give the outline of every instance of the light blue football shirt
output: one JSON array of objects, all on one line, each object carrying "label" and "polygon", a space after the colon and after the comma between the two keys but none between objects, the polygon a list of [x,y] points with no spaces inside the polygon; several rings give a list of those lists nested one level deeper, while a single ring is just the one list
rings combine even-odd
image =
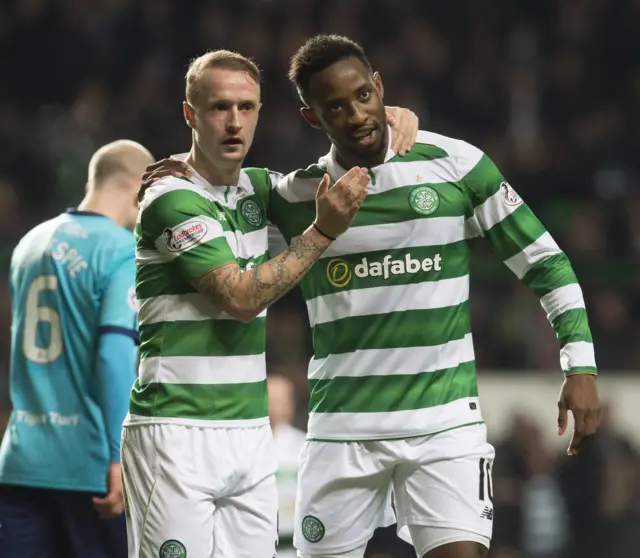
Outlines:
[{"label": "light blue football shirt", "polygon": [[46,488],[104,492],[109,462],[119,460],[120,430],[127,410],[129,391],[134,381],[137,332],[135,290],[135,242],[132,234],[106,217],[93,213],[71,210],[34,228],[19,242],[12,256],[10,274],[12,305],[10,388],[13,411],[0,448],[0,483]]}]

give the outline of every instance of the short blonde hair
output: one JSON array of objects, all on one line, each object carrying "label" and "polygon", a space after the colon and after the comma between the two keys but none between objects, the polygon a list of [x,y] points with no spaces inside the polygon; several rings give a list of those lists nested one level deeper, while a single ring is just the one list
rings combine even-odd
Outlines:
[{"label": "short blonde hair", "polygon": [[247,73],[255,82],[259,84],[261,80],[261,76],[260,71],[256,63],[251,59],[236,52],[225,50],[210,51],[199,57],[191,61],[186,76],[186,87],[185,96],[188,103],[193,106],[194,103],[200,91],[200,83],[202,75],[207,69],[215,68],[219,68]]}]

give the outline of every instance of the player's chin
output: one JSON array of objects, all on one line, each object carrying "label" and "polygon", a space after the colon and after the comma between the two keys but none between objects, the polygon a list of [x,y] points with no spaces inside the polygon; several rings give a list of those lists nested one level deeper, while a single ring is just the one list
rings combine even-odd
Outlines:
[{"label": "player's chin", "polygon": [[244,145],[236,145],[238,146],[226,147],[228,148],[223,147],[219,154],[221,160],[232,161],[241,161],[245,158],[247,151]]},{"label": "player's chin", "polygon": [[351,140],[351,150],[364,157],[377,155],[381,151],[384,137],[378,131],[374,131],[369,138],[366,138],[365,141],[359,141]]}]

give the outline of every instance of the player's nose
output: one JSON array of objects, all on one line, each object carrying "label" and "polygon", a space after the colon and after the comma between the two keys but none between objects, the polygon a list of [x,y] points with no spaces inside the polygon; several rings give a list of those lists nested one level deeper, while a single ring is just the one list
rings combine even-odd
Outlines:
[{"label": "player's nose", "polygon": [[350,105],[348,115],[348,123],[353,127],[358,127],[362,125],[366,121],[367,117],[366,111],[358,103],[354,103]]},{"label": "player's nose", "polygon": [[237,133],[242,127],[240,123],[238,107],[234,107],[229,111],[226,126],[227,132],[233,133]]}]

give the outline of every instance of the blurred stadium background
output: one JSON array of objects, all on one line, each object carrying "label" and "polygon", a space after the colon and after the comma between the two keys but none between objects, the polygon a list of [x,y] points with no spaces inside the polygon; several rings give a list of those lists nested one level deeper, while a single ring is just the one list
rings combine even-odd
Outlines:
[{"label": "blurred stadium background", "polygon": [[[263,107],[255,143],[247,162],[286,172],[311,163],[327,151],[327,139],[303,125],[294,93],[285,78],[289,57],[306,38],[317,32],[339,32],[361,42],[384,79],[387,104],[409,107],[419,115],[421,128],[465,139],[485,149],[549,229],[572,260],[585,291],[606,407],[601,433],[582,455],[568,460],[562,453],[569,439],[557,440],[555,400],[561,381],[557,342],[537,302],[481,243],[476,248],[472,288],[474,330],[483,407],[498,454],[494,469],[496,517],[492,558],[611,558],[637,556],[640,545],[640,406],[640,342],[640,169],[640,1],[634,0],[134,0],[11,0],[0,3],[0,258],[6,272],[13,245],[31,226],[80,201],[90,154],[103,143],[122,137],[140,141],[158,158],[189,149],[190,134],[182,119],[183,79],[189,59],[209,49],[226,47],[254,57],[264,72]],[[305,379],[310,343],[304,305],[295,291],[271,312],[268,345],[269,370],[289,376],[296,385],[297,425],[304,429],[307,392]],[[5,272],[0,282],[0,424],[3,428],[9,410],[8,373],[10,311]],[[370,549],[371,557],[411,556],[389,533],[382,533]]]}]

